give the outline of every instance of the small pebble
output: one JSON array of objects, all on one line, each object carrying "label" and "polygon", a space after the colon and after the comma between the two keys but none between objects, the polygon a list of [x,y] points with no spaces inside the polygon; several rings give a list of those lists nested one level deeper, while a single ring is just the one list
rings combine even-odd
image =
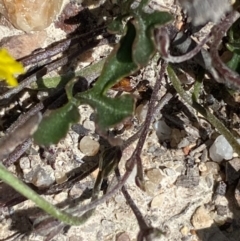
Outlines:
[{"label": "small pebble", "polygon": [[160,120],[158,121],[153,124],[153,128],[155,129],[157,137],[160,138],[158,139],[162,141],[166,140],[169,140],[171,136],[172,129],[164,122],[166,121]]},{"label": "small pebble", "polygon": [[228,184],[232,184],[238,180],[240,176],[240,158],[235,158],[230,161],[226,163],[226,170],[225,168],[226,175],[226,179],[228,182]]},{"label": "small pebble", "polygon": [[185,226],[181,228],[180,231],[181,232],[183,236],[187,236],[189,232],[189,230],[187,226]]},{"label": "small pebble", "polygon": [[50,166],[46,166],[43,168],[39,166],[37,166],[37,168],[31,171],[27,174],[25,175],[25,179],[29,182],[31,183],[40,189],[44,189],[48,187],[53,184],[55,180],[54,181],[53,174],[53,170]]},{"label": "small pebble", "polygon": [[78,184],[75,184],[71,189],[69,192],[69,196],[72,197],[76,198],[77,197],[81,196],[83,192],[83,188],[82,190]]},{"label": "small pebble", "polygon": [[81,236],[73,235],[69,237],[69,241],[83,241],[84,240]]},{"label": "small pebble", "polygon": [[180,142],[177,147],[180,149],[181,148],[183,148],[189,146],[190,143],[188,139],[187,138],[183,138]]},{"label": "small pebble", "polygon": [[96,141],[92,139],[88,136],[86,136],[82,138],[79,144],[79,148],[81,152],[87,156],[95,156],[98,152],[100,148],[100,144]]},{"label": "small pebble", "polygon": [[206,172],[207,171],[207,167],[205,163],[200,163],[198,167],[201,172]]},{"label": "small pebble", "polygon": [[191,222],[195,229],[201,229],[208,228],[214,223],[209,213],[205,208],[204,206],[199,206],[201,207],[198,207],[192,217]]},{"label": "small pebble", "polygon": [[159,184],[164,177],[161,173],[159,169],[155,168],[153,169],[151,169],[146,171],[146,175],[150,181],[154,183],[155,184]]},{"label": "small pebble", "polygon": [[126,233],[122,233],[117,235],[116,236],[116,241],[130,241],[130,238],[128,234]]},{"label": "small pebble", "polygon": [[151,207],[152,209],[157,208],[161,208],[162,205],[165,197],[165,194],[160,194],[156,196],[152,199],[151,203]]},{"label": "small pebble", "polygon": [[141,122],[145,121],[148,109],[148,105],[146,103],[145,105],[141,104],[136,108],[136,116],[139,121],[140,122]]},{"label": "small pebble", "polygon": [[30,161],[28,157],[22,157],[19,162],[19,164],[22,170],[27,169],[29,169],[31,166]]},{"label": "small pebble", "polygon": [[88,130],[95,131],[95,123],[93,121],[85,120],[83,123],[83,127]]},{"label": "small pebble", "polygon": [[54,197],[54,201],[57,203],[60,203],[65,201],[67,198],[68,197],[68,193],[66,192],[62,192],[58,194],[57,193]]},{"label": "small pebble", "polygon": [[219,173],[220,167],[218,163],[214,162],[206,162],[205,164],[207,168],[207,171],[206,172],[210,174],[211,172],[211,174],[216,175]]},{"label": "small pebble", "polygon": [[150,181],[146,181],[145,183],[145,187],[146,193],[150,196],[155,196],[157,188],[157,185]]},{"label": "small pebble", "polygon": [[57,184],[60,184],[66,181],[67,179],[67,178],[66,174],[60,171],[56,171],[54,174],[55,178]]},{"label": "small pebble", "polygon": [[101,222],[102,227],[103,231],[104,234],[107,235],[108,235],[114,232],[115,228],[115,226],[114,222],[113,222],[109,220],[103,219]]},{"label": "small pebble", "polygon": [[169,168],[166,168],[162,171],[168,176],[175,176],[176,174],[176,173],[173,169]]},{"label": "small pebble", "polygon": [[228,142],[223,135],[219,135],[221,136],[218,136],[212,145],[209,150],[209,154],[211,159],[216,162],[221,162],[223,159],[228,160],[232,159],[233,155],[233,149],[231,145]]},{"label": "small pebble", "polygon": [[239,180],[237,185],[235,189],[234,195],[236,204],[237,204],[239,208],[240,206],[240,180]]}]

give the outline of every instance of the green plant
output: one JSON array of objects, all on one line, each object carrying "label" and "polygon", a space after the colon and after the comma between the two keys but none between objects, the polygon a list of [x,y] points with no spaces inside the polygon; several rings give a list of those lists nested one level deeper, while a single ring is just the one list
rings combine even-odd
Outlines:
[{"label": "green plant", "polygon": [[[50,218],[44,219],[45,223],[54,223],[53,217],[58,219],[54,232],[50,231],[49,236],[53,235],[66,224],[73,225],[79,225],[86,221],[92,214],[97,205],[105,201],[121,189],[126,199],[133,211],[138,221],[140,229],[138,240],[150,240],[153,233],[156,237],[163,233],[147,224],[131,197],[124,186],[135,165],[137,166],[136,184],[143,190],[145,189],[141,156],[141,152],[155,112],[160,109],[173,96],[168,93],[163,99],[159,100],[157,96],[166,71],[174,88],[181,98],[198,112],[225,137],[240,156],[240,146],[233,134],[205,107],[199,104],[198,99],[202,85],[202,81],[197,81],[191,97],[185,90],[173,69],[174,64],[185,61],[191,58],[196,58],[196,62],[201,65],[202,77],[206,68],[205,63],[210,63],[208,70],[218,82],[223,82],[231,86],[240,87],[239,67],[239,38],[237,33],[238,21],[234,23],[239,17],[239,13],[233,10],[221,23],[214,26],[211,34],[188,53],[184,53],[180,56],[173,56],[169,53],[172,47],[170,43],[174,44],[166,26],[173,18],[168,12],[151,11],[147,12],[146,7],[148,1],[142,0],[135,9],[131,8],[133,1],[124,0],[120,5],[121,12],[110,26],[111,32],[117,32],[122,34],[121,39],[106,59],[99,77],[91,89],[74,92],[75,81],[72,77],[79,74],[66,74],[63,78],[59,77],[51,81],[51,85],[46,86],[46,79],[39,82],[37,75],[43,76],[44,69],[40,69],[34,76],[29,76],[19,87],[0,96],[0,99],[6,99],[27,85],[31,84],[36,88],[40,88],[65,86],[65,90],[67,98],[67,103],[61,103],[60,107],[53,110],[48,110],[43,114],[43,118],[39,124],[41,117],[38,113],[38,120],[29,118],[43,109],[48,100],[40,104],[26,114],[26,118],[31,120],[26,124],[23,119],[10,129],[2,145],[12,147],[0,151],[0,155],[3,159],[18,145],[28,140],[37,127],[36,131],[33,135],[35,142],[40,145],[57,144],[66,134],[70,126],[79,121],[78,106],[85,104],[90,105],[95,111],[96,117],[97,131],[105,137],[108,129],[133,115],[135,104],[133,96],[125,94],[114,98],[108,96],[108,90],[123,78],[133,74],[147,65],[152,58],[159,52],[161,56],[160,73],[153,89],[146,120],[138,132],[126,142],[118,142],[114,145],[114,140],[108,139],[111,145],[101,153],[99,163],[100,170],[93,189],[91,202],[85,206],[79,206],[63,211],[47,202],[8,171],[0,164],[0,178],[52,216]],[[121,179],[118,168],[118,164],[121,158],[123,150],[131,143],[138,139],[137,148],[126,163],[126,171]],[[107,194],[98,199],[101,183],[108,175],[114,171],[119,180],[118,184]],[[226,46],[229,51],[233,52],[233,56],[226,66],[219,57],[219,46],[224,36],[228,30],[228,40]],[[66,62],[66,57],[52,63],[48,66],[47,73]],[[214,38],[208,54],[202,46],[208,41],[210,37]],[[92,48],[96,41],[88,44],[85,49]],[[203,63],[199,59],[199,54],[204,53]],[[23,126],[32,130],[27,135]],[[14,133],[22,137],[14,140]],[[98,67],[97,70],[92,67],[93,72],[100,72]],[[80,53],[74,53],[70,57],[75,57]],[[6,74],[0,78],[10,78]],[[22,72],[22,68],[13,70]],[[175,48],[183,49],[176,44]],[[16,83],[8,79],[10,84]],[[38,83],[32,83],[38,79]],[[173,65],[168,65],[169,61]]]}]

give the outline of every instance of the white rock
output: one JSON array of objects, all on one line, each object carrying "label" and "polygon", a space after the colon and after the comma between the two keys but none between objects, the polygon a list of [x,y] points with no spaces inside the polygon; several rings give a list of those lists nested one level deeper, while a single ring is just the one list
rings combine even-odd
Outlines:
[{"label": "white rock", "polygon": [[136,116],[139,121],[140,122],[141,122],[145,121],[148,109],[148,104],[140,104],[136,109],[135,114],[136,112]]},{"label": "white rock", "polygon": [[98,153],[100,146],[100,144],[96,141],[92,139],[88,136],[84,136],[81,140],[79,144],[79,148],[81,152],[85,154],[87,156],[94,156]]},{"label": "white rock", "polygon": [[162,205],[164,201],[165,195],[166,194],[160,194],[156,196],[152,199],[151,203],[151,207],[152,209],[157,208],[161,208]]},{"label": "white rock", "polygon": [[157,185],[150,181],[146,181],[144,187],[145,185],[146,194],[153,197],[154,196],[155,196],[157,189]]},{"label": "white rock", "polygon": [[156,122],[155,122],[153,126],[160,141],[161,140],[165,140],[170,139],[172,131],[172,129],[164,122],[166,121],[160,120]]},{"label": "white rock", "polygon": [[67,179],[67,177],[65,173],[60,171],[55,171],[54,175],[55,177],[56,183],[59,184],[60,184],[66,181]]},{"label": "white rock", "polygon": [[151,169],[146,171],[146,175],[150,181],[154,183],[155,184],[159,184],[162,180],[164,177],[164,175],[162,175],[159,169],[155,168]]},{"label": "white rock", "polygon": [[95,131],[95,123],[94,122],[89,120],[85,120],[83,123],[83,127],[87,129],[88,130]]},{"label": "white rock", "polygon": [[228,160],[232,159],[233,155],[233,149],[229,143],[228,142],[223,135],[219,135],[221,136],[218,136],[212,145],[209,150],[210,157],[213,161],[217,162],[221,162],[223,159]]},{"label": "white rock", "polygon": [[191,220],[192,224],[193,225],[195,229],[201,229],[210,227],[213,223],[213,221],[209,213],[205,208],[204,206],[199,206],[201,207],[198,207],[193,215]]}]

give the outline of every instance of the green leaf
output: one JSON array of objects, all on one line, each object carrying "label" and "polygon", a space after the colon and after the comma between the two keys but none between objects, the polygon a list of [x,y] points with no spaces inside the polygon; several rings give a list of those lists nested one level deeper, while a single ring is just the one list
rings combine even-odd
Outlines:
[{"label": "green leaf", "polygon": [[132,97],[128,95],[126,95],[116,98],[110,98],[105,95],[109,88],[110,88],[124,77],[134,73],[139,67],[133,62],[132,57],[132,45],[136,35],[135,29],[132,23],[128,21],[126,35],[122,38],[119,44],[112,52],[106,61],[102,71],[101,75],[96,83],[93,88],[85,92],[79,93],[74,97],[80,99],[81,103],[85,103],[90,105],[96,110],[97,114],[97,123],[100,128],[104,129],[108,127],[112,126],[120,122],[124,119],[132,115],[134,108],[134,101]]},{"label": "green leaf", "polygon": [[227,32],[229,42],[232,44],[240,43],[240,34],[239,29],[240,19],[239,19],[234,23],[233,24],[229,30],[228,33]]},{"label": "green leaf", "polygon": [[233,53],[233,55],[231,59],[227,64],[228,67],[240,74],[240,55],[236,53]]},{"label": "green leaf", "polygon": [[123,25],[122,20],[123,19],[121,15],[120,17],[115,18],[108,26],[107,30],[112,34],[122,34],[124,33],[124,29]]},{"label": "green leaf", "polygon": [[100,129],[105,129],[107,128],[115,125],[132,115],[134,108],[134,99],[129,95],[125,95],[115,98],[110,98],[104,95],[96,95],[92,92],[88,93],[88,95],[82,95],[82,103],[83,101],[93,107],[96,111],[96,121]]},{"label": "green leaf", "polygon": [[45,116],[44,117],[33,137],[35,142],[40,145],[45,145],[56,144],[60,141],[59,140],[66,136],[67,133],[70,125],[79,121],[79,117],[80,118],[77,106],[70,102],[67,103],[67,104],[60,108],[52,111],[49,111],[47,115]]},{"label": "green leaf", "polygon": [[134,16],[135,18],[133,22],[137,32],[133,47],[133,58],[135,63],[136,63],[141,67],[146,65],[156,52],[154,37],[153,32],[154,27],[156,26],[165,24],[172,20],[172,16],[169,13],[165,12],[161,12],[155,11],[151,13],[145,13],[142,9],[138,9],[134,11]]},{"label": "green leaf", "polygon": [[131,22],[128,22],[126,35],[120,40],[120,42],[112,52],[107,59],[104,65],[101,75],[95,85],[90,91],[91,92],[100,93],[104,94],[110,88],[124,77],[134,73],[139,67],[133,62],[132,55],[132,47],[136,34],[135,28]]}]

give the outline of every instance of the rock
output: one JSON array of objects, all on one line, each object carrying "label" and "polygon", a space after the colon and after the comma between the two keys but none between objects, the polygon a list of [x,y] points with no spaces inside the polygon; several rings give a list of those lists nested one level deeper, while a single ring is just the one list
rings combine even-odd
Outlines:
[{"label": "rock", "polygon": [[214,194],[215,195],[225,196],[227,190],[227,186],[225,182],[221,181],[217,183],[217,186],[215,191]]},{"label": "rock", "polygon": [[[189,141],[186,137],[184,138],[180,141],[180,142],[177,147],[178,149],[183,148],[189,147],[190,143]],[[188,155],[188,154],[191,149],[192,148],[188,148],[190,149],[186,155]]]},{"label": "rock", "polygon": [[240,158],[234,158],[234,159],[226,163],[226,179],[229,185],[233,184],[236,180],[238,180],[240,176]]},{"label": "rock", "polygon": [[187,236],[189,232],[189,230],[187,226],[183,226],[180,230],[180,232],[181,232],[183,236]]},{"label": "rock", "polygon": [[72,2],[70,2],[65,5],[63,10],[55,23],[55,27],[59,28],[66,32],[67,34],[71,33],[77,29],[81,23],[80,24],[79,17],[79,13],[82,9],[82,6],[79,4],[75,4]]},{"label": "rock", "polygon": [[187,174],[186,175],[182,175],[177,178],[175,185],[177,186],[181,186],[187,188],[194,188],[194,187],[199,185],[200,178],[199,176],[199,172],[198,168],[194,168],[196,167],[192,168],[188,168],[187,170]]},{"label": "rock", "polygon": [[222,0],[210,0],[212,1],[206,0],[195,0],[194,2],[185,0],[179,0],[179,2],[182,6],[188,13],[188,16],[192,19],[193,25],[198,26],[207,23],[208,21],[215,22],[219,22],[222,17],[231,9],[230,1]]},{"label": "rock", "polygon": [[206,163],[200,163],[198,167],[200,172],[206,172],[207,170],[207,168]]},{"label": "rock", "polygon": [[63,1],[64,0],[36,0],[32,1],[24,0],[0,0],[0,12],[18,29],[22,30],[26,32],[43,30],[51,24],[56,16],[60,11]]},{"label": "rock", "polygon": [[182,135],[182,134],[181,130],[174,128],[173,130],[172,128],[171,136],[171,140],[170,144],[172,148],[177,148],[177,146],[180,142],[181,141],[183,136]]},{"label": "rock", "polygon": [[163,171],[167,176],[176,176],[176,173],[174,169],[168,168],[164,168]]},{"label": "rock", "polygon": [[136,116],[140,123],[144,121],[145,121],[148,109],[148,104],[140,104],[136,109],[135,114],[136,112]]},{"label": "rock", "polygon": [[201,207],[198,207],[192,217],[191,222],[195,229],[202,229],[210,227],[213,223],[214,223],[212,218],[210,217],[209,213],[205,208],[204,206],[199,206]]},{"label": "rock", "polygon": [[151,207],[152,209],[157,208],[161,208],[162,205],[164,200],[165,196],[164,194],[160,194],[156,196],[152,199],[151,203]]},{"label": "rock", "polygon": [[146,171],[146,175],[150,181],[154,183],[155,184],[159,184],[164,177],[161,173],[159,169],[155,168],[151,169]]},{"label": "rock", "polygon": [[220,167],[218,163],[214,162],[206,162],[205,164],[207,169],[206,173],[209,174],[217,175],[219,173],[220,169]]},{"label": "rock", "polygon": [[145,183],[145,187],[146,193],[150,196],[154,196],[157,189],[157,185],[150,181],[146,181]]},{"label": "rock", "polygon": [[31,166],[30,161],[28,157],[22,157],[19,162],[19,164],[22,170],[26,169],[30,169]]},{"label": "rock", "polygon": [[239,180],[237,185],[235,189],[234,195],[236,203],[237,203],[238,207],[240,207],[240,180]]},{"label": "rock", "polygon": [[100,148],[100,144],[96,141],[92,139],[88,136],[86,136],[82,138],[79,144],[79,148],[81,152],[87,156],[95,156],[98,152]]},{"label": "rock", "polygon": [[171,136],[172,129],[166,124],[164,120],[160,120],[158,121],[153,124],[153,128],[155,129],[156,133],[157,136],[159,140],[163,141],[165,140],[169,140]]},{"label": "rock", "polygon": [[116,237],[116,241],[130,241],[130,238],[128,234],[124,232],[125,233],[117,234]]},{"label": "rock", "polygon": [[83,241],[84,240],[81,236],[73,235],[69,237],[69,241]]},{"label": "rock", "polygon": [[228,208],[227,207],[227,206],[220,205],[216,205],[217,213],[218,215],[222,216],[227,215]]},{"label": "rock", "polygon": [[74,185],[69,192],[69,196],[73,198],[80,197],[82,195],[83,191],[83,188],[82,190],[81,185],[80,187],[78,182],[77,184]]},{"label": "rock", "polygon": [[210,157],[213,161],[217,162],[221,162],[223,159],[228,160],[232,159],[233,155],[233,149],[229,143],[228,142],[223,135],[219,135],[221,136],[218,136],[212,145],[209,150]]},{"label": "rock", "polygon": [[43,30],[43,31],[20,35],[7,37],[1,40],[0,47],[3,48],[7,49],[10,54],[16,59],[20,59],[21,58],[30,55],[33,51],[42,47],[47,37],[46,31]]},{"label": "rock", "polygon": [[25,176],[26,181],[31,183],[40,189],[44,189],[47,188],[53,184],[55,180],[54,181],[53,174],[53,169],[49,166],[44,166],[44,168],[43,169],[40,165],[35,168],[35,169],[31,171],[27,174]]},{"label": "rock", "polygon": [[83,123],[83,127],[88,130],[95,131],[95,123],[93,121],[85,120]]},{"label": "rock", "polygon": [[101,222],[101,224],[104,235],[108,235],[113,233],[115,229],[115,226],[114,222],[113,222],[109,220],[103,219]]},{"label": "rock", "polygon": [[55,178],[57,184],[60,184],[66,181],[67,179],[67,178],[66,174],[60,171],[56,171],[54,174]]},{"label": "rock", "polygon": [[124,205],[122,204],[126,203],[126,200],[123,195],[119,194],[117,195],[116,195],[114,199],[117,204],[120,205]]},{"label": "rock", "polygon": [[57,203],[62,203],[67,200],[68,194],[67,192],[62,192],[60,193],[55,195],[54,197],[54,201]]}]

